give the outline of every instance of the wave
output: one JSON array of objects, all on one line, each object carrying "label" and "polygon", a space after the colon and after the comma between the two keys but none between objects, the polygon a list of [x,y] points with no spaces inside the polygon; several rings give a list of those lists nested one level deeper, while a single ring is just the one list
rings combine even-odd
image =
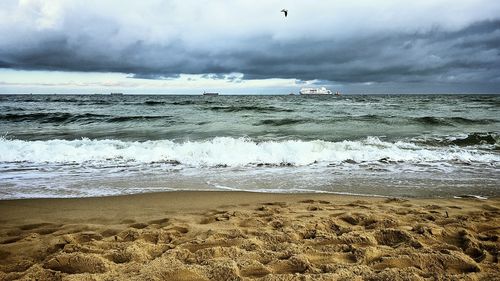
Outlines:
[{"label": "wave", "polygon": [[463,124],[492,124],[498,122],[498,120],[492,119],[472,119],[460,117],[452,117],[450,118],[452,122]]},{"label": "wave", "polygon": [[[186,101],[173,102],[170,104],[175,105],[191,105],[196,104],[196,102],[191,100],[184,100]],[[209,104],[206,102],[204,102],[204,104]]]},{"label": "wave", "polygon": [[390,116],[385,116],[370,114],[366,114],[368,115],[353,116],[338,118],[333,119],[335,120],[330,120],[336,122],[341,121],[345,122],[346,120],[350,121],[351,120],[356,121],[369,122],[378,123],[378,124],[382,123],[387,124],[389,119],[393,118],[397,118],[398,117]]},{"label": "wave", "polygon": [[36,101],[45,102],[50,102],[59,103],[57,102],[66,103],[70,103],[81,102],[81,98],[80,100],[79,97],[75,97],[73,98],[51,98],[44,100],[38,100]]},{"label": "wave", "polygon": [[46,112],[48,113],[14,114],[9,113],[0,115],[0,120],[4,121],[15,122],[29,122],[33,121],[43,123],[51,123],[70,122],[93,119],[108,117],[108,115],[94,114],[89,113],[81,114],[76,114],[61,112]]},{"label": "wave", "polygon": [[293,112],[293,109],[275,107],[273,106],[262,107],[260,106],[214,106],[209,108],[211,110],[215,111],[232,112],[249,111],[253,111],[261,113],[286,112]]},{"label": "wave", "polygon": [[433,116],[415,117],[388,116],[377,115],[371,114],[366,115],[354,116],[344,118],[348,120],[365,121],[383,123],[387,123],[396,121],[422,124],[436,126],[444,126],[467,125],[482,125],[493,124],[499,121],[498,120],[485,118],[481,119],[473,119],[461,117],[437,117]]},{"label": "wave", "polygon": [[424,117],[416,117],[409,119],[419,123],[430,125],[438,125],[451,126],[456,124],[465,125],[469,124],[470,125],[480,125],[491,124],[499,121],[492,119],[472,119],[461,117],[438,117],[426,116]]},{"label": "wave", "polygon": [[471,133],[473,134],[469,134],[464,138],[459,138],[451,140],[450,143],[455,145],[462,146],[470,146],[488,144],[497,144],[499,139],[498,135],[497,135],[493,133]]},{"label": "wave", "polygon": [[[108,100],[106,96],[95,97],[87,95],[85,96],[76,96],[72,98],[63,98],[65,97],[58,98],[54,98],[50,96],[45,96],[41,95],[34,98],[30,97],[18,97],[13,101],[20,103],[67,103],[77,105],[103,105],[116,104],[109,100]],[[10,99],[13,97],[6,96],[5,101]]]},{"label": "wave", "polygon": [[88,104],[105,105],[109,105],[114,104],[110,101],[104,100],[91,100],[93,101],[88,101]]},{"label": "wave", "polygon": [[215,102],[207,101],[201,101],[191,100],[177,101],[171,102],[163,101],[149,100],[145,100],[147,101],[136,103],[126,103],[129,105],[144,105],[148,106],[167,105],[201,105],[212,104]]},{"label": "wave", "polygon": [[26,109],[21,107],[7,106],[1,106],[0,108],[2,108],[2,111],[26,111]]},{"label": "wave", "polygon": [[489,165],[496,165],[500,160],[500,155],[487,152],[454,147],[438,148],[433,149],[407,142],[387,142],[374,137],[369,137],[363,140],[354,141],[329,142],[320,140],[312,141],[293,140],[257,142],[244,138],[217,137],[211,140],[201,141],[190,141],[179,143],[168,140],[137,142],[129,142],[117,140],[95,140],[85,139],[68,141],[68,140],[30,141],[0,139],[0,162],[64,163],[130,163],[128,162],[179,164],[197,167],[284,166],[302,166],[314,164],[327,166],[333,163],[339,164],[346,163],[350,165],[359,163],[374,162],[379,164],[396,163],[403,163],[420,164],[440,162],[467,163],[485,163]]},{"label": "wave", "polygon": [[259,126],[260,125],[279,126],[289,125],[298,124],[307,123],[311,121],[310,119],[298,119],[285,118],[281,119],[266,119],[259,122],[253,125]]},{"label": "wave", "polygon": [[174,116],[165,115],[161,116],[145,116],[139,115],[137,116],[119,116],[110,118],[106,120],[106,122],[115,123],[132,121],[136,121],[138,120],[142,121],[151,120],[166,119],[170,119]]},{"label": "wave", "polygon": [[21,114],[6,114],[0,115],[0,120],[12,122],[28,122],[51,123],[62,123],[85,122],[90,122],[95,121],[99,122],[116,123],[132,121],[142,121],[164,119],[170,119],[174,116],[167,115],[153,116],[146,115],[128,116],[117,116],[98,114],[87,113],[81,114],[75,114],[60,112],[55,112],[51,113],[43,113]]},{"label": "wave", "polygon": [[461,117],[437,117],[433,116],[415,117],[386,116],[370,114],[367,115],[353,116],[345,119],[350,119],[360,121],[366,121],[388,123],[389,120],[394,121],[398,121],[398,119],[402,122],[407,122],[416,123],[435,126],[444,126],[467,125],[482,125],[493,124],[499,121],[498,120],[485,118],[481,119],[473,119]]},{"label": "wave", "polygon": [[155,101],[147,100],[149,101],[146,101],[142,104],[146,105],[151,106],[159,105],[163,105],[167,103],[163,101]]},{"label": "wave", "polygon": [[484,133],[482,132],[475,132],[473,133],[465,134],[461,136],[449,136],[433,137],[419,138],[415,138],[414,141],[418,143],[434,146],[451,146],[449,145],[464,147],[489,146],[497,150],[500,146],[500,137],[497,133],[491,132]]}]

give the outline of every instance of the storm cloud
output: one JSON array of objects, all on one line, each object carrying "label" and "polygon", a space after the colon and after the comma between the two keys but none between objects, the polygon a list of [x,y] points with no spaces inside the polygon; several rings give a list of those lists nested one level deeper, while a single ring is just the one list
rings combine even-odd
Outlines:
[{"label": "storm cloud", "polygon": [[[136,1],[47,1],[37,0],[15,1],[8,0],[0,2],[0,68],[36,70],[111,72],[128,73],[129,77],[147,79],[174,79],[181,74],[201,74],[209,78],[231,77],[231,73],[241,73],[243,79],[289,78],[301,81],[316,80],[338,83],[452,83],[490,83],[494,90],[500,82],[500,2],[493,0],[475,0],[453,1],[449,0],[399,1],[304,1],[191,1],[187,0],[161,1],[156,0]],[[283,7],[290,11],[286,19],[280,12]]]}]

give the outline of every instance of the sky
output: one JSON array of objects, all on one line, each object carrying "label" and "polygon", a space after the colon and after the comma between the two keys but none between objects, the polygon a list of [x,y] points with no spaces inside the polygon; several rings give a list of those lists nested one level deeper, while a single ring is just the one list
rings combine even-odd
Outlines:
[{"label": "sky", "polygon": [[[424,0],[412,1],[390,0],[280,0],[143,0],[139,1],[97,0],[1,0],[0,8],[0,93],[107,93],[112,92],[162,94],[198,94],[204,91],[216,91],[224,94],[286,94],[297,91],[302,87],[326,87],[346,93],[500,93],[500,0]],[[288,9],[288,17],[284,17],[281,9]]]}]

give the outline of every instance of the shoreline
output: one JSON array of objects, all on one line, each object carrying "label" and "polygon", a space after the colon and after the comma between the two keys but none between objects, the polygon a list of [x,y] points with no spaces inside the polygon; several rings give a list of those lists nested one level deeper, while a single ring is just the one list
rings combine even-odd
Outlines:
[{"label": "shoreline", "polygon": [[[178,190],[174,191],[164,191],[100,196],[78,197],[32,198],[0,199],[0,213],[4,215],[4,219],[8,214],[19,213],[20,208],[29,213],[31,218],[35,218],[39,213],[31,213],[26,210],[35,208],[39,209],[56,204],[58,209],[69,210],[76,206],[80,209],[90,206],[103,208],[111,211],[120,207],[126,207],[130,204],[135,204],[134,208],[146,205],[151,209],[156,208],[163,208],[168,211],[183,210],[192,210],[212,208],[218,208],[217,204],[226,205],[227,200],[231,200],[236,204],[264,204],[268,201],[284,200],[288,201],[293,200],[297,201],[310,199],[315,200],[334,200],[339,203],[344,203],[349,201],[366,200],[373,202],[389,200],[400,201],[411,201],[436,204],[440,201],[474,201],[481,202],[496,201],[500,202],[500,196],[486,197],[470,195],[447,197],[404,197],[384,195],[346,194],[330,192],[279,193],[273,193],[253,191],[197,190]],[[186,206],[178,200],[185,201],[195,201],[193,205]],[[110,204],[115,207],[106,208]],[[45,213],[53,213],[50,209]],[[15,214],[14,218],[20,218]],[[165,203],[171,204],[166,207]],[[15,207],[16,210],[10,209]]]},{"label": "shoreline", "polygon": [[316,193],[285,194],[226,191],[171,191],[165,192],[99,197],[73,198],[0,200],[0,279],[6,280],[145,280],[300,280],[307,277],[316,280],[391,280],[397,278],[408,280],[428,280],[440,276],[469,280],[482,280],[498,276],[500,253],[500,198],[477,199],[435,198],[394,198]]},{"label": "shoreline", "polygon": [[257,194],[273,196],[274,195],[279,196],[283,195],[298,196],[306,195],[319,196],[328,196],[370,198],[388,199],[419,200],[444,200],[461,199],[484,200],[491,200],[500,199],[500,195],[488,196],[471,194],[451,195],[444,197],[418,196],[396,196],[377,194],[351,193],[349,192],[334,192],[318,190],[319,191],[289,192],[282,192],[250,190],[224,189],[219,189],[208,190],[202,189],[170,190],[150,191],[135,193],[94,195],[90,196],[76,197],[38,197],[4,198],[0,198],[0,204],[3,202],[10,202],[26,200],[26,201],[35,200],[68,200],[91,199],[140,196],[145,195],[145,196],[154,195],[165,196],[165,194],[186,193],[232,193],[253,194]]},{"label": "shoreline", "polygon": [[[384,200],[391,197],[363,195],[344,195],[329,193],[272,193],[241,191],[218,191],[167,191],[143,193],[105,196],[68,198],[25,198],[0,200],[0,213],[4,214],[4,219],[10,215],[12,219],[19,219],[23,216],[26,217],[26,212],[32,220],[42,213],[33,213],[29,210],[36,210],[45,209],[47,214],[64,217],[70,215],[66,214],[54,214],[56,210],[47,209],[47,207],[56,207],[60,211],[71,211],[78,212],[83,209],[91,207],[94,211],[97,210],[101,211],[105,209],[111,211],[123,208],[132,207],[135,213],[137,208],[145,207],[147,206],[155,212],[160,208],[167,210],[174,213],[181,210],[189,210],[194,211],[212,208],[216,208],[220,205],[226,205],[227,202],[231,201],[235,204],[262,204],[268,201],[285,200],[300,200],[315,199],[320,200],[325,197],[333,197],[341,202],[352,201],[358,199],[377,200]],[[195,204],[189,205],[183,204],[186,200]],[[90,208],[87,212],[93,212]],[[136,206],[129,206],[133,204]]]}]

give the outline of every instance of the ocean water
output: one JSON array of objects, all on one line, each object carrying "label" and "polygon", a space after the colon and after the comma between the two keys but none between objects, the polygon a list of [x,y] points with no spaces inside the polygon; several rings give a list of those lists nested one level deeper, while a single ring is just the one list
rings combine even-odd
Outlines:
[{"label": "ocean water", "polygon": [[238,190],[262,192],[321,192],[378,196],[445,197],[472,195],[488,197],[500,195],[500,95],[361,95],[329,96],[210,96],[84,95],[0,95],[0,199],[24,198],[100,196],[174,190]]}]

